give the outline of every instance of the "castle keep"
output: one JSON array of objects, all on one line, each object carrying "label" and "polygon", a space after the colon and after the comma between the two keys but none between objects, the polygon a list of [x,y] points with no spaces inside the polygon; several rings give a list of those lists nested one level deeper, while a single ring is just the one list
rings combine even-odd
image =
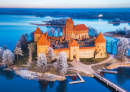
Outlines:
[{"label": "castle keep", "polygon": [[72,38],[80,40],[83,40],[87,38],[89,38],[88,31],[89,30],[84,24],[80,24],[75,26],[73,20],[71,19],[67,19],[66,22],[65,27],[63,29],[63,34],[62,38],[66,40],[70,40],[68,39]]},{"label": "castle keep", "polygon": [[[95,41],[94,40],[95,45],[92,47],[79,47],[79,44],[73,39],[84,39],[89,38],[88,31],[88,29],[84,24],[78,25],[74,27],[72,19],[67,19],[66,24],[66,25],[63,29],[63,37],[65,37],[65,41],[66,40],[71,38],[72,39],[68,44],[68,48],[66,48],[52,49],[54,50],[54,54],[57,55],[61,52],[65,52],[67,56],[70,60],[76,59],[78,60],[80,58],[93,58],[91,57],[99,58],[103,58],[107,57],[106,52],[106,41],[102,34],[103,33],[99,33],[99,34]],[[34,41],[38,42],[37,43],[37,56],[38,58],[39,54],[44,52],[45,55],[47,55],[48,51],[48,49],[51,45],[51,43],[49,39],[49,37],[46,32],[44,35],[38,27],[37,27],[36,31],[34,33]],[[78,32],[78,36],[77,34]]]}]

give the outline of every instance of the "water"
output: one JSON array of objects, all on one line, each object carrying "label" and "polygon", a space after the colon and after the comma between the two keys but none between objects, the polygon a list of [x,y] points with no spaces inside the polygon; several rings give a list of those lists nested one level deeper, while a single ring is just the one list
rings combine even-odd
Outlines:
[{"label": "water", "polygon": [[[73,84],[70,85],[69,82],[73,81],[77,81],[80,80],[76,77],[71,77],[69,76],[65,78],[68,78],[64,81],[54,81],[56,82],[42,81],[30,80],[24,79],[21,77],[15,74],[14,71],[3,71],[3,68],[0,68],[0,91],[3,92],[35,92],[87,92],[85,91],[92,92],[109,92],[114,91],[113,89],[106,85],[101,83],[101,81],[94,78],[88,77],[83,77],[83,78],[85,81],[85,83]],[[105,73],[104,77],[118,85],[123,88],[127,90],[128,91],[130,91],[129,84],[130,86],[130,68],[121,67],[116,69],[117,72],[118,70],[118,74],[111,74]]]},{"label": "water", "polygon": [[129,88],[130,82],[130,68],[126,67],[120,67],[116,69],[113,70],[118,71],[118,74],[111,74],[105,73],[105,76],[104,77],[113,82],[119,86],[125,89],[129,92],[130,92],[130,86]]},{"label": "water", "polygon": [[[0,15],[0,40],[1,38],[0,42],[0,46],[3,46],[5,43],[9,49],[14,50],[15,45],[17,41],[22,34],[29,33],[35,30],[37,26],[35,25],[30,25],[30,23],[35,23],[40,24],[44,23],[41,21],[47,21],[52,19],[55,17],[50,17],[48,16],[44,17],[40,17],[20,15]],[[84,24],[88,27],[90,26],[96,28],[99,32],[101,31],[102,33],[110,31],[113,31],[117,29],[118,28],[123,28],[125,26],[129,28],[130,28],[130,25],[129,27],[128,23],[121,24],[118,26],[113,26],[112,24],[108,24],[108,21],[106,20],[99,20],[101,19],[96,20],[80,19],[73,19],[73,20],[76,26],[76,24]],[[43,33],[47,31],[48,29],[48,27],[43,26],[39,26],[43,32]]]},{"label": "water", "polygon": [[[84,77],[83,77],[86,82],[85,83],[69,85],[69,82],[73,80],[69,77],[66,78],[68,79],[62,82],[57,81],[53,83],[51,82],[40,82],[33,80],[28,80],[24,79],[19,76],[15,75],[15,73],[14,72],[10,72],[4,71],[1,69],[0,70],[0,91],[3,92],[45,92],[70,92],[72,91],[79,92],[79,91],[83,92],[87,90],[87,91],[96,92],[94,91],[101,92],[101,91],[108,92],[112,92],[107,87],[101,84],[96,80],[94,78]],[[9,49],[14,50],[15,45],[21,34],[29,33],[35,30],[37,26],[35,25],[30,25],[30,23],[44,23],[41,21],[45,21],[53,19],[55,17],[37,17],[33,16],[15,15],[0,15],[0,46],[3,46],[5,43]],[[97,20],[79,19],[73,19],[75,24],[84,24],[89,27],[90,26],[96,28],[100,33],[100,31],[103,33],[109,31],[113,31],[118,28],[122,28],[125,26],[129,28],[130,28],[130,27],[127,23],[121,24],[118,26],[113,26],[112,24],[108,24],[108,21],[106,20]],[[125,69],[126,73],[124,77],[124,74],[117,75],[109,74],[105,74],[105,77],[109,79],[118,85],[119,85],[127,90],[130,90],[128,86],[129,85],[130,85],[130,80],[129,72],[126,71],[126,70],[124,67],[123,69]],[[46,32],[48,28],[44,26],[39,26],[43,32]],[[117,41],[116,39],[109,37],[104,37],[108,40],[110,40],[112,39],[116,41]],[[107,51],[110,51],[110,48],[108,48]],[[128,71],[130,71],[129,68]],[[48,86],[45,85],[49,84],[48,85]],[[117,52],[112,52],[115,53]],[[115,48],[116,50],[116,47]]]},{"label": "water", "polygon": [[87,92],[85,91],[91,92],[89,91],[94,92],[100,92],[102,91],[107,92],[111,92],[110,90],[93,78],[89,77],[84,77],[82,78],[86,81],[85,83],[73,84],[70,85],[69,82],[74,81],[71,79],[75,79],[70,77],[65,77],[68,78],[64,81],[60,81],[62,82],[58,81],[52,82],[46,81],[42,81],[30,80],[24,79],[17,75],[13,72],[7,71],[3,71],[1,67],[0,70],[0,92],[10,92],[8,91],[13,92]]}]

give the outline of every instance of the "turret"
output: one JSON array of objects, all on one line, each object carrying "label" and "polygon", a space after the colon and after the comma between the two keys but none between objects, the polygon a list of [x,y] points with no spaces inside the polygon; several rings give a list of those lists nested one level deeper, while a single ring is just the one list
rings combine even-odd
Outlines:
[{"label": "turret", "polygon": [[72,39],[68,45],[68,46],[70,50],[70,60],[76,59],[79,60],[79,46],[77,42],[73,39]]},{"label": "turret", "polygon": [[37,27],[36,31],[34,33],[34,41],[38,41],[42,34],[43,34],[39,27]]},{"label": "turret", "polygon": [[39,40],[37,44],[37,56],[38,58],[39,54],[44,52],[45,55],[47,55],[48,51],[49,46],[50,48],[50,43],[46,38],[44,34],[43,33]]},{"label": "turret", "polygon": [[106,53],[106,41],[101,32],[100,32],[98,36],[95,41],[95,52],[96,50],[95,58],[105,58],[107,56]]},{"label": "turret", "polygon": [[106,41],[104,37],[101,32],[100,32],[98,36],[94,42],[95,42],[95,49],[96,47],[95,51],[98,52],[106,52]]},{"label": "turret", "polygon": [[67,19],[66,22],[65,27],[66,33],[65,31],[66,37],[71,37],[73,33],[74,21],[73,23],[72,17],[71,19]]}]

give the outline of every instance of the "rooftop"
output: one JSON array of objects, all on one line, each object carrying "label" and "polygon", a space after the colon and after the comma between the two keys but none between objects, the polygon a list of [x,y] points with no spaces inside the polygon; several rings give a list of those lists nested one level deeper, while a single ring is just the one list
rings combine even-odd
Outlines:
[{"label": "rooftop", "polygon": [[94,42],[106,42],[106,41],[102,33],[100,32],[98,36]]},{"label": "rooftop", "polygon": [[73,18],[67,18],[66,22],[73,23],[74,23],[72,19]]},{"label": "rooftop", "polygon": [[35,34],[42,34],[42,32],[38,26],[36,30],[34,33]]},{"label": "rooftop", "polygon": [[39,40],[37,44],[38,45],[50,45],[49,41],[47,39],[43,33]]},{"label": "rooftop", "polygon": [[78,24],[80,25],[76,25],[74,28],[74,30],[79,31],[84,30],[88,30],[90,28],[88,28],[83,24]]},{"label": "rooftop", "polygon": [[77,42],[73,39],[67,44],[70,46],[79,46]]}]

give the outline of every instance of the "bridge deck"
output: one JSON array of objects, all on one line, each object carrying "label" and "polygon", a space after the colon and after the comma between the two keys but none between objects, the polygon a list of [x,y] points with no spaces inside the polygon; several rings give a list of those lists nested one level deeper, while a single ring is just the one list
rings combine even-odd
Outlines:
[{"label": "bridge deck", "polygon": [[100,72],[109,73],[113,74],[117,74],[119,72],[115,71],[105,70],[97,70]]},{"label": "bridge deck", "polygon": [[127,91],[117,85],[103,77],[102,78],[99,74],[95,73],[94,72],[94,76],[102,81],[113,88],[117,91],[122,92],[127,92]]}]

